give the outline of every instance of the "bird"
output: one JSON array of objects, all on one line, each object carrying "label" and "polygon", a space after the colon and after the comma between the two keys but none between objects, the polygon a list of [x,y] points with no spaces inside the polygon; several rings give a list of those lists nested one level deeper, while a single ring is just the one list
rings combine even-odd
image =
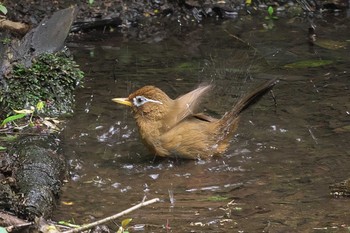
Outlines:
[{"label": "bird", "polygon": [[219,156],[226,152],[230,145],[230,141],[238,126],[240,114],[257,101],[272,89],[278,81],[277,79],[271,79],[261,84],[239,99],[234,105],[231,110],[226,113],[220,118],[215,118],[203,113],[197,112],[197,108],[206,93],[212,89],[212,85],[201,85],[195,89],[175,99],[171,99],[165,92],[155,86],[149,85],[143,87],[135,91],[125,98],[112,98],[113,102],[131,107],[134,118],[138,127],[139,133],[143,142],[155,156],[174,158],[207,160],[215,156]]}]

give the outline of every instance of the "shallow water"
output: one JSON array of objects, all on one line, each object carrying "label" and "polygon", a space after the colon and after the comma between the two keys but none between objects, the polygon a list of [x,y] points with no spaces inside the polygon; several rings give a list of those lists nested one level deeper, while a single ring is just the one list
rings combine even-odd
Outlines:
[{"label": "shallow water", "polygon": [[[147,224],[141,231],[148,232],[349,232],[350,222],[350,199],[330,197],[329,185],[349,178],[350,156],[349,140],[350,136],[349,46],[335,50],[316,46],[310,47],[307,42],[307,22],[286,22],[281,19],[275,22],[273,30],[263,30],[262,23],[248,20],[241,22],[208,23],[188,33],[178,33],[170,39],[155,43],[146,43],[128,40],[117,34],[95,35],[93,39],[80,40],[70,44],[76,59],[86,73],[85,87],[77,91],[75,114],[67,123],[61,135],[65,153],[70,162],[71,171],[70,178],[63,191],[61,202],[72,202],[72,205],[61,204],[54,216],[54,220],[70,220],[79,223],[89,222],[91,216],[98,219],[117,213],[138,203],[145,197],[149,199],[157,197],[163,201],[135,211],[120,219],[132,217],[131,225]],[[180,161],[154,158],[140,142],[135,124],[128,108],[111,103],[112,97],[125,97],[134,90],[148,84],[156,85],[174,98],[196,87],[202,82],[215,84],[215,89],[203,103],[203,109],[214,116],[224,115],[243,93],[264,80],[276,77],[281,80],[274,89],[275,104],[270,94],[243,114],[240,125],[229,150],[222,157],[206,161]],[[336,22],[319,21],[319,37],[343,42],[350,37],[349,22],[337,18]],[[335,61],[332,65],[313,68],[286,69],[283,65],[305,59],[319,59]],[[170,230],[163,229],[166,224],[170,226]]]}]

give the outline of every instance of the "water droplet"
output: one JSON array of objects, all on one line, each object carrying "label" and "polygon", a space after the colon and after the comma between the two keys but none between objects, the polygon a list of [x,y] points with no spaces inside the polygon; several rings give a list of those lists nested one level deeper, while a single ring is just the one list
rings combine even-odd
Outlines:
[{"label": "water droplet", "polygon": [[113,188],[119,188],[121,184],[121,183],[116,182],[111,185]]},{"label": "water droplet", "polygon": [[149,176],[154,180],[158,179],[159,175],[160,174],[150,174]]}]

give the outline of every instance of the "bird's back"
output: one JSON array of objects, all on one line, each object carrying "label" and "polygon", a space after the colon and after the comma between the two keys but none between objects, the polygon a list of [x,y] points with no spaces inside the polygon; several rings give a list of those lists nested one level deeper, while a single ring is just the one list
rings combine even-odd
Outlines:
[{"label": "bird's back", "polygon": [[186,119],[175,126],[170,130],[160,136],[160,140],[159,140],[161,147],[161,152],[160,156],[186,158],[191,159],[195,159],[199,158],[204,159],[208,158],[218,153],[218,149],[222,150],[222,143],[217,140],[220,133],[217,126],[219,120],[210,117],[211,121],[204,120],[194,116],[191,116]]}]

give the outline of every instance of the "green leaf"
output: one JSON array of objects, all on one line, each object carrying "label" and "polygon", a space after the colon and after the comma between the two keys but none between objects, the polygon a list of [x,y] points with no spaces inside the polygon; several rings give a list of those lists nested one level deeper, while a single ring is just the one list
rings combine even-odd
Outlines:
[{"label": "green leaf", "polygon": [[342,41],[338,41],[327,39],[318,38],[314,43],[316,45],[320,47],[332,50],[342,49],[346,49],[347,45],[347,43]]},{"label": "green leaf", "polygon": [[[2,150],[6,150],[6,147],[0,146],[0,152]],[[0,229],[0,231],[1,231],[1,230]]]},{"label": "green leaf", "polygon": [[5,15],[6,15],[8,11],[7,10],[7,9],[4,5],[0,4],[0,12],[1,12]]},{"label": "green leaf", "polygon": [[18,136],[16,135],[7,135],[5,136],[0,136],[0,140],[3,141],[8,142],[12,142],[18,138]]},{"label": "green leaf", "polygon": [[94,2],[94,0],[88,0],[88,2],[91,6]]},{"label": "green leaf", "polygon": [[269,6],[267,10],[268,10],[269,17],[270,16],[272,16],[274,12],[274,10],[272,6]]},{"label": "green leaf", "polygon": [[82,226],[80,225],[75,224],[65,221],[60,221],[58,222],[60,225],[67,226],[73,228],[78,228]]},{"label": "green leaf", "polygon": [[11,43],[11,39],[9,38],[5,38],[0,41],[4,44],[4,45],[9,44]]},{"label": "green leaf", "polygon": [[284,65],[285,68],[290,68],[294,69],[299,68],[313,68],[328,65],[333,63],[333,61],[329,60],[303,60],[305,61],[300,61]]},{"label": "green leaf", "polygon": [[122,227],[125,229],[128,224],[132,221],[132,218],[127,218],[129,219],[124,219],[122,222]]},{"label": "green leaf", "polygon": [[44,108],[44,104],[45,105],[43,101],[39,101],[36,106],[36,108],[39,112],[40,111]]},{"label": "green leaf", "polygon": [[0,126],[2,126],[8,123],[22,118],[26,116],[28,114],[20,113],[22,114],[18,114],[10,116],[3,120],[3,121]]},{"label": "green leaf", "polygon": [[334,132],[339,133],[350,132],[350,125],[346,125],[346,126],[339,127],[334,129]]},{"label": "green leaf", "polygon": [[218,196],[211,196],[205,199],[205,201],[215,201],[213,202],[220,201],[225,201],[229,198],[227,197],[222,196],[216,195]]}]

